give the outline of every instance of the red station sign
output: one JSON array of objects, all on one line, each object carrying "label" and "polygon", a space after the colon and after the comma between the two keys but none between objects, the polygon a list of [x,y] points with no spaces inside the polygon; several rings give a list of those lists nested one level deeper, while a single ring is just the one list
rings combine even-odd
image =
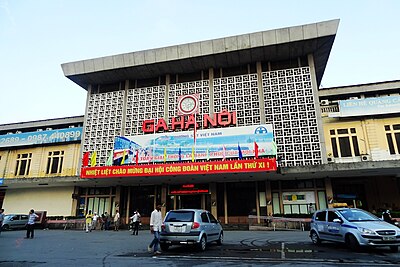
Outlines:
[{"label": "red station sign", "polygon": [[208,174],[231,173],[256,172],[262,172],[277,171],[276,158],[260,158],[258,159],[234,160],[202,162],[190,162],[162,164],[131,165],[113,166],[85,167],[81,169],[81,178],[102,178],[125,177],[156,176],[185,175]]}]

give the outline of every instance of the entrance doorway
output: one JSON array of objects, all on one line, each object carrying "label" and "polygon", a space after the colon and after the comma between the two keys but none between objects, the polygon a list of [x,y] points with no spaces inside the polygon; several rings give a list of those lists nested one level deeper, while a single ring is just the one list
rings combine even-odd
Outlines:
[{"label": "entrance doorway", "polygon": [[176,207],[177,205],[177,209],[201,209],[202,207],[202,195],[198,195],[200,194],[196,195],[178,195],[176,196],[177,200]]}]

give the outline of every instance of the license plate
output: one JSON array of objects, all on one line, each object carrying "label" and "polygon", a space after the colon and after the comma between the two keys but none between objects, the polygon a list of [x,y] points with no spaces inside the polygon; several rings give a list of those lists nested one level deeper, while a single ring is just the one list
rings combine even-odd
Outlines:
[{"label": "license plate", "polygon": [[383,241],[388,241],[395,240],[395,237],[393,236],[384,236],[383,239]]},{"label": "license plate", "polygon": [[185,230],[186,229],[182,226],[171,226],[171,232],[184,232]]}]

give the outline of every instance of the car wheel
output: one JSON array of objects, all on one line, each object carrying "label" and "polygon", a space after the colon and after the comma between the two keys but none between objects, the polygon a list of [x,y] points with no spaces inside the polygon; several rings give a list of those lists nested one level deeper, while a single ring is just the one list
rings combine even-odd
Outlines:
[{"label": "car wheel", "polygon": [[318,235],[315,231],[312,231],[310,237],[313,244],[317,245],[321,244],[321,241]]},{"label": "car wheel", "polygon": [[220,245],[218,246],[222,245],[223,241],[223,232],[221,232],[219,236],[219,239],[217,241],[217,245]]},{"label": "car wheel", "polygon": [[203,235],[200,240],[200,243],[198,245],[199,250],[201,251],[205,251],[206,249],[206,239],[204,235]]},{"label": "car wheel", "polygon": [[163,251],[167,251],[169,249],[169,245],[164,243],[161,243],[160,246]]},{"label": "car wheel", "polygon": [[346,239],[346,243],[349,248],[354,251],[358,251],[360,247],[360,246],[356,238],[352,235],[348,235]]},{"label": "car wheel", "polygon": [[9,226],[10,225],[5,224],[7,225],[3,225],[2,227],[3,228],[1,229],[6,231],[10,229]]},{"label": "car wheel", "polygon": [[398,246],[390,246],[390,251],[392,252],[396,252],[394,253],[398,252],[399,249]]}]

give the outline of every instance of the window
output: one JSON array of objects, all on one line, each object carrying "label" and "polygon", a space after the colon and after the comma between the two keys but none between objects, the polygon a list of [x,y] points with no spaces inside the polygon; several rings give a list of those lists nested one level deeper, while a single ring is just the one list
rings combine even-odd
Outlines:
[{"label": "window", "polygon": [[211,213],[208,213],[209,218],[211,223],[217,223],[218,222],[215,218]]},{"label": "window", "polygon": [[326,217],[326,211],[322,211],[324,212],[320,212],[316,213],[315,220],[318,221],[325,221]]},{"label": "window", "polygon": [[25,154],[18,154],[17,157],[17,162],[15,171],[15,175],[28,175],[29,173],[30,165],[31,163],[32,153],[27,153]]},{"label": "window", "polygon": [[400,154],[400,124],[396,124],[394,125],[387,125],[383,126],[385,127],[387,141],[388,143],[389,153],[393,155],[396,154]]},{"label": "window", "polygon": [[60,173],[62,172],[62,168],[64,155],[64,151],[52,151],[54,152],[49,152],[48,157],[46,174],[53,174]]},{"label": "window", "polygon": [[351,128],[349,129],[336,129],[338,130],[332,129],[330,130],[332,150],[334,157],[347,157],[360,156],[358,141],[355,128]]},{"label": "window", "polygon": [[209,223],[209,220],[207,215],[205,212],[201,214],[201,219],[203,223]]},{"label": "window", "polygon": [[340,219],[340,217],[333,211],[328,211],[328,222],[333,222],[334,219]]}]

